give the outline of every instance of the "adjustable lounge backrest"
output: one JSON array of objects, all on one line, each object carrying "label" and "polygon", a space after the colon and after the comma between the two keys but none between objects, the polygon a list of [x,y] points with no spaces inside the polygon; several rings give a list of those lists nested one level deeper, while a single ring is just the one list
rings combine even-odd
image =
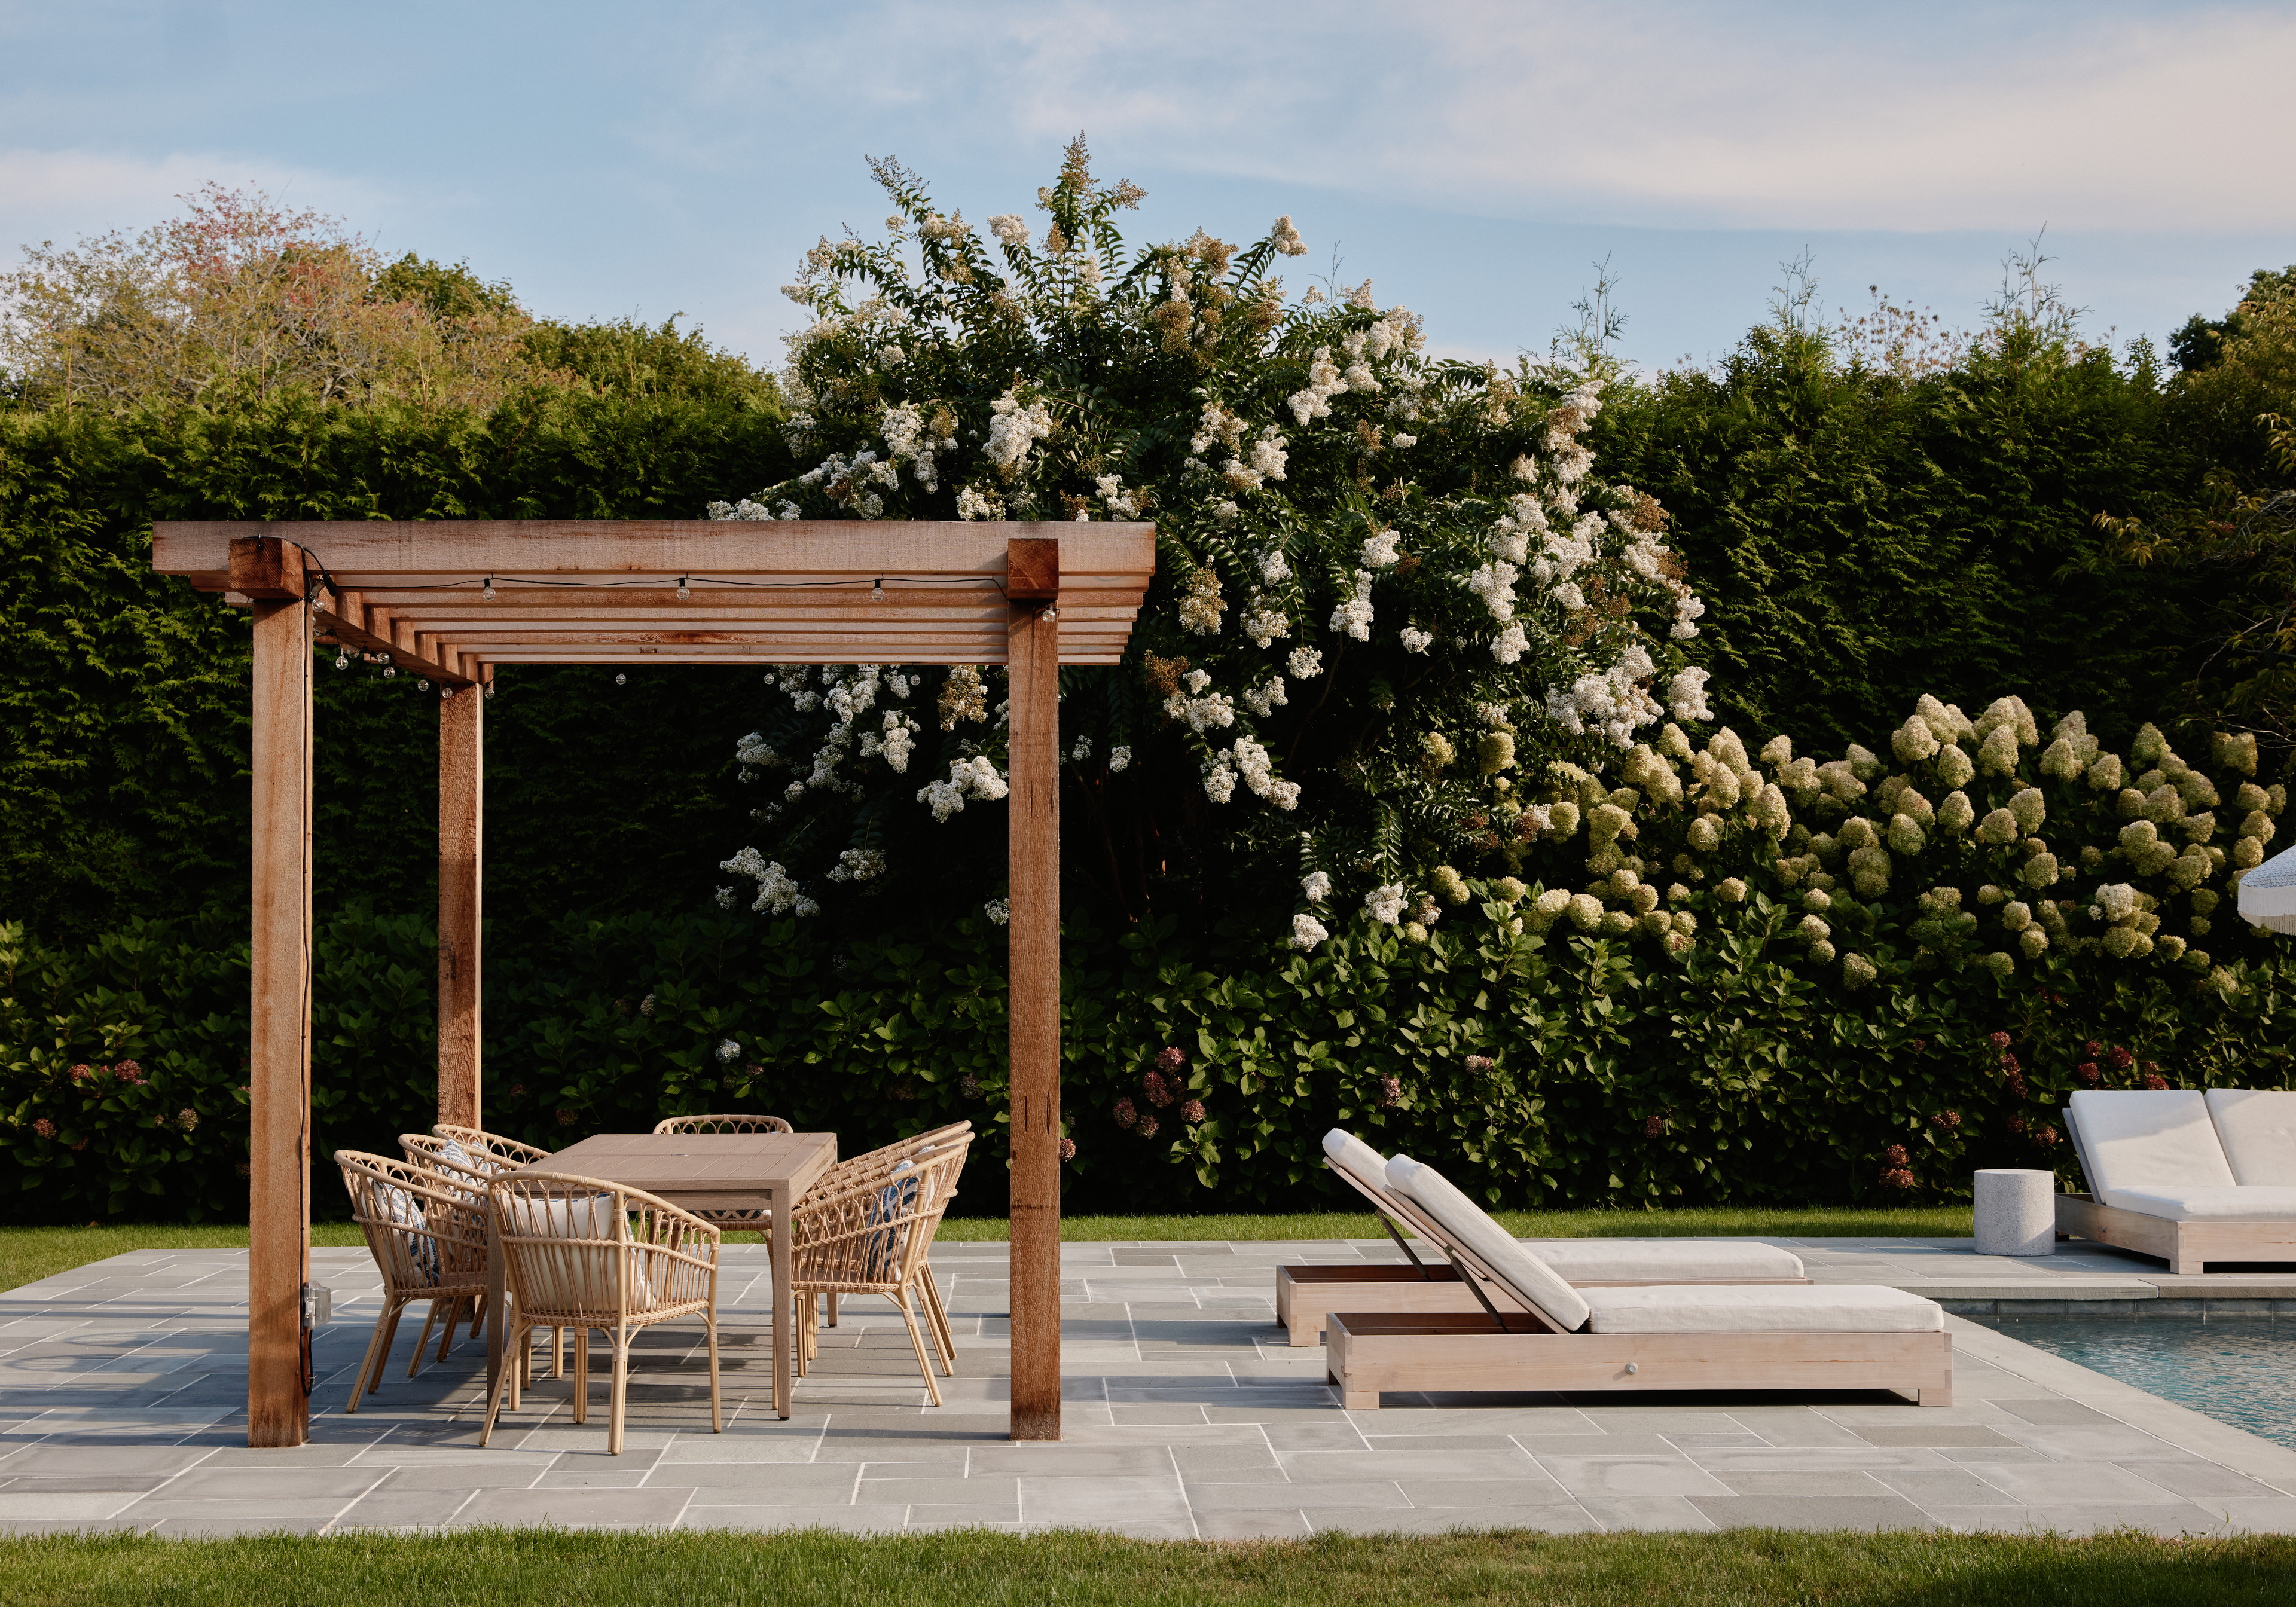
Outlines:
[{"label": "adjustable lounge backrest", "polygon": [[1497,1279],[1526,1308],[1542,1313],[1565,1332],[1578,1330],[1587,1321],[1591,1308],[1579,1292],[1523,1247],[1501,1226],[1434,1169],[1398,1154],[1388,1162],[1386,1176],[1392,1188],[1416,1202],[1450,1240],[1449,1250],[1463,1251]]},{"label": "adjustable lounge backrest", "polygon": [[1386,1160],[1374,1150],[1350,1133],[1335,1127],[1327,1133],[1322,1144],[1330,1164],[1344,1177],[1365,1187],[1375,1201],[1387,1189]]},{"label": "adjustable lounge backrest", "polygon": [[2078,1122],[2093,1191],[2104,1204],[2121,1205],[2113,1196],[2119,1190],[2233,1186],[2236,1182],[2202,1095],[2196,1091],[2085,1091],[2072,1093],[2069,1105]]},{"label": "adjustable lounge backrest", "polygon": [[2243,1185],[2296,1185],[2296,1091],[2210,1089],[2205,1095],[2209,1111],[2236,1181]]}]

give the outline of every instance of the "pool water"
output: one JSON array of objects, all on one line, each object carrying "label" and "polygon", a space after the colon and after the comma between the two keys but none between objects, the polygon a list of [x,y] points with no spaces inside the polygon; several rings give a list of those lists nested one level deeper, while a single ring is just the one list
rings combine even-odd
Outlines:
[{"label": "pool water", "polygon": [[2075,1317],[2002,1318],[1993,1324],[2005,1335],[2296,1449],[2296,1322],[2259,1318],[2154,1317]]}]

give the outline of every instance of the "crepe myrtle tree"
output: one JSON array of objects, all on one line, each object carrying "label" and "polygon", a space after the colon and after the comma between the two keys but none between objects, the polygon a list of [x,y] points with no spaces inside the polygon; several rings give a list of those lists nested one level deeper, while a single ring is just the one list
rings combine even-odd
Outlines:
[{"label": "crepe myrtle tree", "polygon": [[[1593,769],[1617,761],[1655,719],[1704,720],[1704,673],[1683,656],[1702,612],[1652,496],[1599,479],[1580,437],[1603,405],[1600,365],[1565,361],[1475,364],[1430,356],[1420,316],[1336,282],[1292,295],[1273,270],[1308,249],[1288,217],[1242,248],[1210,235],[1133,248],[1116,224],[1144,192],[1094,181],[1080,138],[1029,218],[939,211],[920,178],[890,160],[872,166],[892,206],[881,236],[819,242],[786,291],[813,319],[788,340],[789,431],[805,471],[709,512],[718,519],[1153,520],[1159,572],[1120,670],[1063,675],[1062,749],[1087,832],[1070,866],[1127,916],[1190,887],[1298,885],[1292,939],[1311,947],[1341,900],[1390,923],[1437,912],[1421,885],[1437,865],[1496,867],[1540,828],[1510,775],[1535,759],[1567,756]],[[769,914],[813,914],[832,893],[876,893],[956,859],[933,834],[1005,794],[1006,733],[1001,669],[830,666],[768,675],[767,713],[737,747],[746,774],[778,794],[753,813],[766,843],[725,862],[745,882],[719,894]]]}]

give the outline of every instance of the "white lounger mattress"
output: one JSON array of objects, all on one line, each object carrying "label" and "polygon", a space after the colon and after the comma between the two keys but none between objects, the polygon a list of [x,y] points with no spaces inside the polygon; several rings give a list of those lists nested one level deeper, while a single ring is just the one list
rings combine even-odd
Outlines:
[{"label": "white lounger mattress", "polygon": [[2105,1202],[2126,1210],[2170,1219],[2196,1220],[2296,1218],[2296,1185],[2219,1185],[2216,1186],[2124,1188],[2111,1190]]},{"label": "white lounger mattress", "polygon": [[1523,1240],[1522,1246],[1568,1280],[1596,1279],[1628,1283],[1641,1281],[1694,1283],[1700,1280],[1771,1279],[1797,1280],[1806,1275],[1802,1262],[1790,1251],[1757,1242],[1683,1239],[1630,1239],[1580,1238],[1557,1241]]},{"label": "white lounger mattress", "polygon": [[1931,1300],[1885,1285],[1680,1285],[1587,1289],[1581,1292],[1590,1312],[1583,1331],[1595,1333],[1820,1332],[1939,1332],[1945,1327],[1942,1308]]}]

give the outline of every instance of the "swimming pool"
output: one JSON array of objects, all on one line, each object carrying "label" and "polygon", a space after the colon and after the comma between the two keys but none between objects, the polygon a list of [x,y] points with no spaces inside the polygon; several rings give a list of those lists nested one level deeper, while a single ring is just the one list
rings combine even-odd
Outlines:
[{"label": "swimming pool", "polygon": [[2006,1336],[2296,1449],[2296,1322],[2263,1317],[2124,1317],[2038,1316],[2030,1318],[2004,1317],[1987,1321]]}]

